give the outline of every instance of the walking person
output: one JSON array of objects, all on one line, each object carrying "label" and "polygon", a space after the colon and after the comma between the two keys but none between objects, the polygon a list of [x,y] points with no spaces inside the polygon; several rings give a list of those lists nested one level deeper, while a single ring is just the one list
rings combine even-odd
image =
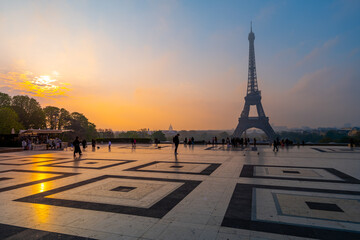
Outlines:
[{"label": "walking person", "polygon": [[74,157],[76,156],[76,152],[77,154],[78,152],[80,157],[82,154],[80,147],[80,143],[78,135],[73,143],[74,149]]},{"label": "walking person", "polygon": [[175,145],[175,155],[179,154],[177,152],[178,146],[180,141],[179,140],[179,135],[181,134],[177,134],[173,139],[173,141]]},{"label": "walking person", "polygon": [[274,152],[278,152],[279,151],[278,147],[278,143],[277,140],[274,140],[273,143],[273,150]]}]

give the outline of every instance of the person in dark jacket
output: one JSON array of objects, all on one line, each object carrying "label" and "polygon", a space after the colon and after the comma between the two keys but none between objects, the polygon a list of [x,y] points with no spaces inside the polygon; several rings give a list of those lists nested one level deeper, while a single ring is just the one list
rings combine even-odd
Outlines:
[{"label": "person in dark jacket", "polygon": [[83,149],[84,151],[87,146],[87,141],[84,139],[82,141]]},{"label": "person in dark jacket", "polygon": [[73,143],[74,149],[74,158],[76,155],[76,153],[79,153],[80,157],[82,154],[80,147],[80,143],[78,135]]},{"label": "person in dark jacket", "polygon": [[175,155],[178,154],[177,151],[180,140],[179,142],[179,134],[177,134],[173,139],[173,141],[175,145]]}]

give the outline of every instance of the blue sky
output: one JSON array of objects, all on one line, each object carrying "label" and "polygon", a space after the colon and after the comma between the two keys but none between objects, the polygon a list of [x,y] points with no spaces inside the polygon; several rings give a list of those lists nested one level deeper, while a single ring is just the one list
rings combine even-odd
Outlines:
[{"label": "blue sky", "polygon": [[[255,37],[255,50],[259,87],[262,92],[264,109],[272,124],[293,127],[342,126],[345,122],[360,126],[360,91],[360,1],[293,1],[109,1],[16,1],[0,1],[0,75],[0,91],[13,95],[23,93],[33,95],[44,105],[55,105],[82,112],[100,127],[110,127],[114,129],[138,129],[144,127],[154,129],[165,129],[171,122],[175,129],[230,129],[235,127],[243,106],[246,92],[248,53],[248,35],[251,20]],[[23,83],[41,75],[49,75],[56,70],[56,83],[66,86],[58,95],[42,93],[24,87]]]}]

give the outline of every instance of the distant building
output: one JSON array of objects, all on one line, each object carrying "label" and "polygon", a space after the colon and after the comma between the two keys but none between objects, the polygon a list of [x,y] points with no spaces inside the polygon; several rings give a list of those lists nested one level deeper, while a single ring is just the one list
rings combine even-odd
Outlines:
[{"label": "distant building", "polygon": [[172,125],[170,123],[169,129],[167,130],[162,130],[162,132],[166,135],[164,136],[169,137],[174,135],[178,132],[174,130]]}]

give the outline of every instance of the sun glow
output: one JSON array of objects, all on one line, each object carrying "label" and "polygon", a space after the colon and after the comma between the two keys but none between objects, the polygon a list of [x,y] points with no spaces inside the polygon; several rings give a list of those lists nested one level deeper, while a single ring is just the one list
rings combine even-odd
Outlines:
[{"label": "sun glow", "polygon": [[48,98],[53,98],[59,96],[64,96],[68,90],[68,84],[62,82],[57,79],[61,78],[61,77],[58,71],[53,71],[52,74],[44,75],[36,75],[29,71],[24,72],[26,73],[11,72],[4,74],[0,73],[0,77],[6,84],[9,88],[15,89],[32,95],[32,96],[36,96]]},{"label": "sun glow", "polygon": [[54,83],[58,80],[54,79],[50,79],[52,78],[49,76],[40,76],[38,77],[34,77],[34,79],[32,81],[33,84],[44,88],[44,90],[52,90],[57,89],[60,87],[53,84]]}]

